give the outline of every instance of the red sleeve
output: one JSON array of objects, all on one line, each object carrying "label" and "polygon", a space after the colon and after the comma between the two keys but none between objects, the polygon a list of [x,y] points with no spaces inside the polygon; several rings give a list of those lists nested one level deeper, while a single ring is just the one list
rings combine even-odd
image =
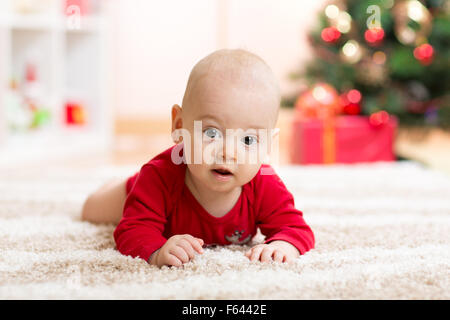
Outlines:
[{"label": "red sleeve", "polygon": [[166,215],[168,203],[168,194],[167,185],[161,176],[159,168],[151,164],[147,164],[142,167],[136,180],[134,187],[127,197],[124,207],[123,216],[114,232],[114,237],[117,248],[122,254],[134,257],[139,257],[147,261],[152,253],[161,247],[168,240],[162,236],[166,220]]},{"label": "red sleeve", "polygon": [[315,240],[313,232],[303,219],[303,213],[295,207],[293,196],[287,189],[284,184],[271,168],[273,174],[263,175],[259,173],[256,182],[256,201],[257,223],[262,232],[266,237],[265,243],[277,240],[283,240],[292,244],[299,250],[301,255],[313,248]]}]

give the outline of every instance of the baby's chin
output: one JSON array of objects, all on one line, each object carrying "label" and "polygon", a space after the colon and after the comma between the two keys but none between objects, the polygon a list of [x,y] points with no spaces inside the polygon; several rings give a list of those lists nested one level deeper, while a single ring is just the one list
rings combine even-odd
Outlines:
[{"label": "baby's chin", "polygon": [[239,176],[235,174],[223,175],[213,170],[205,170],[201,175],[198,180],[200,180],[203,185],[209,192],[216,193],[229,193],[234,191],[238,188],[242,187],[243,183],[240,181]]},{"label": "baby's chin", "polygon": [[211,191],[216,192],[221,192],[226,193],[234,191],[236,188],[240,188],[252,180],[255,175],[243,174],[238,174],[236,173],[230,176],[221,177],[218,173],[211,170],[208,180],[208,186]]}]

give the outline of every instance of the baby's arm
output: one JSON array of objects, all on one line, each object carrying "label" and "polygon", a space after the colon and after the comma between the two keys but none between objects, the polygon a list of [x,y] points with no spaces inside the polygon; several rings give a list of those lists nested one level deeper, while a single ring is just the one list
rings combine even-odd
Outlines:
[{"label": "baby's arm", "polygon": [[160,267],[164,265],[173,266],[178,267],[194,258],[196,252],[203,253],[202,247],[204,243],[202,239],[194,237],[188,234],[184,234],[182,235],[175,235],[169,238],[165,244],[159,249],[154,252],[150,257],[148,262],[153,265]]},{"label": "baby's arm", "polygon": [[255,260],[268,261],[272,260],[283,262],[289,262],[314,247],[314,235],[311,229],[306,223],[303,218],[303,213],[295,207],[294,199],[281,180],[275,173],[271,175],[263,175],[257,176],[255,191],[255,210],[257,214],[257,224],[261,231],[266,237],[265,243],[254,247],[249,250],[246,255],[251,260]]},{"label": "baby's arm", "polygon": [[114,232],[114,237],[117,249],[123,254],[141,258],[148,262],[151,255],[157,250],[163,247],[168,240],[163,235],[167,220],[166,213],[170,211],[170,192],[167,188],[168,183],[161,178],[161,169],[148,164],[142,167],[133,187],[126,199],[123,212],[123,216],[116,228]]}]

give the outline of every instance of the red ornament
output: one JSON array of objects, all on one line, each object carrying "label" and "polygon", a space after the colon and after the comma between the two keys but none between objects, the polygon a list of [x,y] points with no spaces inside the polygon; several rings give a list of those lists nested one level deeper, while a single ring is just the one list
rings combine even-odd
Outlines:
[{"label": "red ornament", "polygon": [[414,49],[414,56],[421,64],[425,65],[429,65],[433,61],[434,55],[434,49],[431,45],[426,43],[419,46]]},{"label": "red ornament", "polygon": [[389,122],[390,117],[387,111],[381,110],[370,115],[369,119],[369,123],[374,126],[377,127],[385,124]]},{"label": "red ornament", "polygon": [[317,118],[321,119],[338,114],[340,110],[340,105],[339,96],[335,88],[326,83],[318,83],[298,97],[295,104],[296,113],[299,118],[305,118],[309,119],[313,118]]},{"label": "red ornament", "polygon": [[352,89],[345,93],[340,96],[341,106],[343,113],[349,115],[356,115],[360,114],[361,110],[361,104],[360,104],[362,97],[361,92],[355,89]]},{"label": "red ornament", "polygon": [[347,93],[347,97],[350,102],[353,103],[358,103],[360,102],[362,97],[361,93],[357,90],[356,89],[352,89]]},{"label": "red ornament", "polygon": [[369,45],[374,46],[380,45],[383,40],[385,35],[383,28],[371,28],[367,30],[366,30],[364,35],[365,39]]},{"label": "red ornament", "polygon": [[321,35],[322,40],[328,43],[334,43],[340,38],[341,34],[337,28],[335,27],[327,27],[322,30]]}]

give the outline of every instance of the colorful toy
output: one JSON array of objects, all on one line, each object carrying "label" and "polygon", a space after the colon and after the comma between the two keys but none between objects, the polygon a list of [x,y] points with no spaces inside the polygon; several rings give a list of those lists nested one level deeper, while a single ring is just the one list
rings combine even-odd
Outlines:
[{"label": "colorful toy", "polygon": [[71,125],[82,125],[86,123],[86,114],[84,106],[80,103],[74,102],[67,102],[65,106],[66,122],[66,124]]}]

